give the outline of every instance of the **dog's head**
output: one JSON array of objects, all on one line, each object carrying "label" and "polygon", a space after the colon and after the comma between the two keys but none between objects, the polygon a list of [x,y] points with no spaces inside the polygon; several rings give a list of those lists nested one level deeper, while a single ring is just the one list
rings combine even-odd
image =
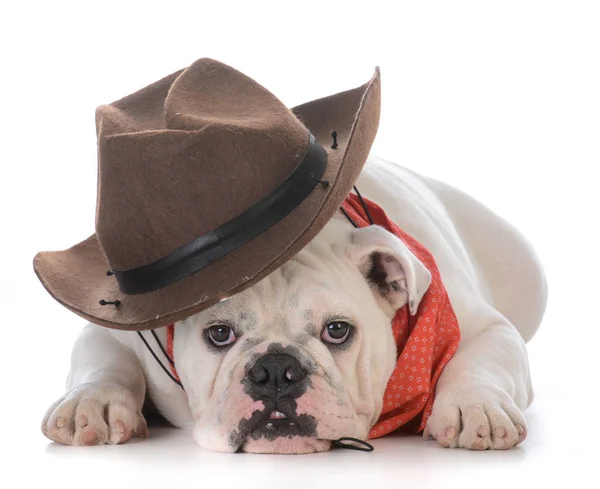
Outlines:
[{"label": "dog's head", "polygon": [[408,303],[413,314],[430,282],[430,274],[398,238],[378,226],[354,230],[347,222],[334,218],[307,247],[279,269],[254,286],[178,324],[175,337],[174,353],[179,375],[186,389],[195,422],[194,437],[200,445],[211,450],[271,453],[302,453],[328,450],[332,440],[347,436],[365,439],[381,412],[384,391],[396,361],[396,349],[390,323],[396,310]]}]

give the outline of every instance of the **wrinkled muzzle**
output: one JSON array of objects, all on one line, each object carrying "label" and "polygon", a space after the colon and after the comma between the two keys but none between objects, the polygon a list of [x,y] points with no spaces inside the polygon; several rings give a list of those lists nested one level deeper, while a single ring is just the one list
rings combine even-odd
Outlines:
[{"label": "wrinkled muzzle", "polygon": [[215,401],[212,408],[196,422],[195,437],[200,445],[213,450],[264,453],[306,453],[329,450],[332,441],[345,436],[364,436],[349,398],[336,369],[325,369],[302,348],[295,345],[282,346],[281,342],[258,346],[230,375],[230,384],[215,389]]}]

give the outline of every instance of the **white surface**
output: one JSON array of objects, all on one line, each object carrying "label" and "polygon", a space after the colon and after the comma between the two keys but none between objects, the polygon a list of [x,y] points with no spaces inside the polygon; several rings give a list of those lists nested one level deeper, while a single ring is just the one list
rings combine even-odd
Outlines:
[{"label": "white surface", "polygon": [[[356,7],[350,2],[298,2],[224,4],[170,1],[157,6],[122,4],[1,3],[0,16],[2,117],[0,121],[2,175],[0,179],[0,247],[2,259],[0,296],[3,349],[0,359],[1,487],[136,487],[373,487],[542,487],[554,482],[583,488],[599,486],[596,466],[600,322],[598,318],[598,184],[600,113],[600,11],[597,2],[393,2],[366,2]],[[504,452],[472,452],[444,449],[415,437],[391,437],[375,441],[374,454],[346,450],[306,456],[227,455],[202,451],[185,432],[167,429],[152,430],[150,439],[122,446],[76,448],[57,446],[44,439],[39,427],[45,408],[61,394],[68,367],[69,351],[83,321],[62,308],[45,293],[32,271],[31,260],[38,250],[63,249],[93,233],[96,167],[94,108],[110,102],[184,66],[204,55],[229,63],[257,79],[290,105],[352,87],[370,78],[374,65],[381,65],[383,89],[382,119],[374,152],[464,189],[516,224],[530,238],[545,264],[551,291],[548,312],[538,336],[528,345],[537,398],[527,413],[530,437],[518,448]]]}]

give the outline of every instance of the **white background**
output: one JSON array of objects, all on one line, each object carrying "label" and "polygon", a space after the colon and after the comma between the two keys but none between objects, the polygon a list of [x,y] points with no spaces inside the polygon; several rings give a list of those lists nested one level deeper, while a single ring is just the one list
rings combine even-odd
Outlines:
[{"label": "white background", "polygon": [[[128,487],[363,487],[505,487],[570,483],[574,487],[597,487],[598,387],[600,335],[598,293],[600,122],[600,11],[598,2],[575,1],[335,2],[324,1],[234,2],[188,2],[2,2],[0,9],[0,165],[0,260],[1,351],[0,360],[0,485],[4,487]],[[70,348],[84,322],[51,299],[34,276],[31,262],[36,251],[66,248],[93,233],[96,174],[94,110],[205,56],[216,58],[252,76],[290,106],[364,83],[377,65],[381,66],[383,97],[381,125],[373,152],[465,190],[517,225],[533,243],[545,264],[551,291],[547,314],[529,349],[537,398],[527,414],[530,436],[514,450],[479,453],[445,449],[417,437],[377,439],[372,455],[347,450],[307,456],[224,455],[202,451],[186,433],[166,429],[153,431],[151,439],[117,447],[62,448],[44,439],[39,427],[45,408],[63,392]]]}]

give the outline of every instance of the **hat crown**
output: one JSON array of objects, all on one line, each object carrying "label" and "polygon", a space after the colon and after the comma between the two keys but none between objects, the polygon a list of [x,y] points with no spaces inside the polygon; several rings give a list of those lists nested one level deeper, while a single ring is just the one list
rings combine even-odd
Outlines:
[{"label": "hat crown", "polygon": [[309,131],[282,102],[255,81],[231,67],[204,57],[189,66],[112,104],[99,107],[97,111],[98,154],[99,162],[96,233],[111,268],[124,270],[142,266],[157,260],[241,214],[280,186],[299,164],[309,143]]}]

